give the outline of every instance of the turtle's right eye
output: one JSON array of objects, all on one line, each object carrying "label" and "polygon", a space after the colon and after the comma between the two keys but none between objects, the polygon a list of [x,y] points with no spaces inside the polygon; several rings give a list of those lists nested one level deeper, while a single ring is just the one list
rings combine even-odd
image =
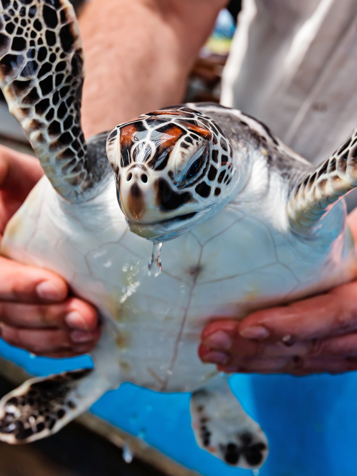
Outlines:
[{"label": "turtle's right eye", "polygon": [[187,171],[185,175],[184,180],[187,180],[192,178],[196,176],[199,171],[204,163],[204,154],[200,154],[202,155],[197,159],[194,162],[190,167],[188,171]]},{"label": "turtle's right eye", "polygon": [[207,156],[207,152],[204,148],[203,152],[201,147],[199,154],[195,154],[195,155],[186,169],[183,173],[179,186],[181,188],[191,184],[196,181],[203,169],[206,162]]}]

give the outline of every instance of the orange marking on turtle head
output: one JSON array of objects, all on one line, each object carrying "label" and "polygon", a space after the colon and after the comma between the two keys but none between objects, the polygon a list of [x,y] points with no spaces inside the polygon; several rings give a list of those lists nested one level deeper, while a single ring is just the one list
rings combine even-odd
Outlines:
[{"label": "orange marking on turtle head", "polygon": [[176,111],[172,110],[168,110],[162,111],[163,110],[159,110],[148,113],[151,115],[157,115],[155,116],[164,115],[170,115],[183,116],[185,115],[181,112]]},{"label": "orange marking on turtle head", "polygon": [[174,124],[172,124],[165,127],[161,132],[159,139],[155,141],[156,145],[156,150],[154,156],[150,162],[148,163],[149,167],[155,167],[157,159],[160,159],[161,166],[165,167],[170,154],[173,149],[179,138],[183,136],[186,132],[178,126]]},{"label": "orange marking on turtle head", "polygon": [[193,132],[208,140],[210,140],[212,136],[212,133],[206,128],[202,126],[197,125],[189,122],[182,122],[182,125],[186,127]]},{"label": "orange marking on turtle head", "polygon": [[129,124],[121,129],[120,138],[120,143],[121,147],[126,147],[127,149],[131,145],[133,140],[133,136],[137,133],[139,128],[136,124]]},{"label": "orange marking on turtle head", "polygon": [[[160,149],[165,148],[172,148],[180,137],[184,134],[183,130],[177,126],[173,124],[170,128],[165,129],[165,130],[160,138],[159,150]],[[157,151],[160,153],[160,150]]]}]

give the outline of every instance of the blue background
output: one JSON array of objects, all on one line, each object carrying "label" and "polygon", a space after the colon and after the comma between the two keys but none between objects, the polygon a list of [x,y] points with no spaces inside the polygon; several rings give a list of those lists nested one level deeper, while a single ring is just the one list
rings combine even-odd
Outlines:
[{"label": "blue background", "polygon": [[[270,440],[270,455],[258,476],[356,476],[357,442],[357,405],[356,401],[357,373],[337,376],[326,375],[300,378],[285,376],[275,376],[241,375],[232,377],[230,382],[234,392],[247,412],[260,423]],[[191,428],[188,408],[189,394],[158,394],[126,383],[120,389],[107,393],[92,407],[91,411],[127,432],[139,437],[177,461],[205,476],[250,476],[253,472],[229,467],[197,447]],[[91,359],[86,356],[73,359],[56,360],[38,357],[33,358],[26,352],[12,347],[0,340],[0,354],[35,375],[46,375],[67,370],[91,366]]]}]

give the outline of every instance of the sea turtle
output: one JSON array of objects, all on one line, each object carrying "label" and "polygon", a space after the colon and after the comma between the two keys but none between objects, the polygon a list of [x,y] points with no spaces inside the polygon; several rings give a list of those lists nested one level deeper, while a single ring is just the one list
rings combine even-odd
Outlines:
[{"label": "sea turtle", "polygon": [[[1,253],[22,262],[54,270],[66,279],[74,293],[97,306],[102,320],[102,335],[92,355],[94,367],[29,381],[3,398],[0,404],[0,439],[10,443],[29,442],[52,434],[85,410],[105,392],[127,381],[159,391],[192,392],[190,408],[195,437],[201,447],[229,464],[247,468],[258,468],[268,453],[267,439],[261,429],[243,410],[231,392],[226,377],[217,373],[213,365],[202,365],[196,353],[202,327],[214,316],[242,318],[250,311],[264,306],[287,302],[353,279],[356,263],[353,240],[347,227],[344,201],[339,198],[357,185],[357,132],[326,161],[316,169],[275,137],[265,125],[244,113],[211,104],[185,104],[148,113],[85,142],[80,124],[81,93],[83,78],[83,56],[75,15],[68,0],[1,0],[0,63],[0,83],[10,109],[27,135],[46,173],[8,225],[1,246]],[[163,269],[159,275],[159,243],[164,243],[162,253]],[[152,243],[154,251],[148,272]]]}]

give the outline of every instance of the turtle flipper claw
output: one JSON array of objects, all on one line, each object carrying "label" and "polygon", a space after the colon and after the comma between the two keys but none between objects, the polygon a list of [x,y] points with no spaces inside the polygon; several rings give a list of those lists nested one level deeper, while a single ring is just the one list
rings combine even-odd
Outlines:
[{"label": "turtle flipper claw", "polygon": [[248,469],[258,469],[264,462],[268,453],[268,447],[267,438],[257,423],[247,415],[229,389],[228,384],[222,384],[222,388],[210,389],[201,389],[193,393],[190,408],[194,433],[199,446],[230,465]]}]

